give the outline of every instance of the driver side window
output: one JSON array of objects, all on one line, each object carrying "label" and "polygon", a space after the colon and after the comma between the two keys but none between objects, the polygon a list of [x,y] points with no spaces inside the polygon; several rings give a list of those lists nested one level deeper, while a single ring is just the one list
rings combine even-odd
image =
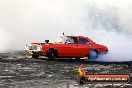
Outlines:
[{"label": "driver side window", "polygon": [[69,40],[70,44],[77,44],[77,38],[75,37],[70,37]]}]

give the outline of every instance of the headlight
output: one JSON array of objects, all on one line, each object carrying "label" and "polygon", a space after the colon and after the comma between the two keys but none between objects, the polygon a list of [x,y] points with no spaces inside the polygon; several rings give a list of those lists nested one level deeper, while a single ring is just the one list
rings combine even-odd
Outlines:
[{"label": "headlight", "polygon": [[39,51],[42,51],[42,49],[41,45],[26,45],[24,50],[25,50],[29,51],[27,50],[32,51],[37,51],[35,52]]}]

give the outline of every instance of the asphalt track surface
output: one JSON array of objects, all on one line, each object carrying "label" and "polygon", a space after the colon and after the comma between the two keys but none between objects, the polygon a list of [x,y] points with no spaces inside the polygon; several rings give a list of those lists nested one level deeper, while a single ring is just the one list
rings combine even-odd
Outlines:
[{"label": "asphalt track surface", "polygon": [[87,73],[90,74],[130,74],[128,75],[132,76],[132,62],[124,62],[120,63],[116,62],[97,62],[80,60],[70,59],[60,59],[50,60],[42,58],[41,59],[25,58],[3,58],[5,59],[0,59],[0,88],[103,88],[101,87],[110,88],[121,88],[119,87],[126,88],[132,88],[132,84],[131,83],[127,84],[126,83],[122,84],[121,83],[109,84],[111,83],[103,84],[93,84],[79,85],[76,81],[76,74],[75,67],[77,67],[82,64],[87,70]]}]

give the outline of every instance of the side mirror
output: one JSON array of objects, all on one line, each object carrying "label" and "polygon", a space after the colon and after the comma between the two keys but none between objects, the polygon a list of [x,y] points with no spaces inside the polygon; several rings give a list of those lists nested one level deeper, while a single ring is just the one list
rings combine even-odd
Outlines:
[{"label": "side mirror", "polygon": [[49,43],[49,40],[45,40],[46,43]]}]

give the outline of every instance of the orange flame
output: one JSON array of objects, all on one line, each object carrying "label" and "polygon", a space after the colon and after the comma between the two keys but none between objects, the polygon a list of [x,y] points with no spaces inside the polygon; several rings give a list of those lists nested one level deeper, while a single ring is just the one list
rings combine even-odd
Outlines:
[{"label": "orange flame", "polygon": [[79,75],[83,76],[84,75],[86,74],[85,70],[81,67],[83,66],[81,64],[78,69]]}]

